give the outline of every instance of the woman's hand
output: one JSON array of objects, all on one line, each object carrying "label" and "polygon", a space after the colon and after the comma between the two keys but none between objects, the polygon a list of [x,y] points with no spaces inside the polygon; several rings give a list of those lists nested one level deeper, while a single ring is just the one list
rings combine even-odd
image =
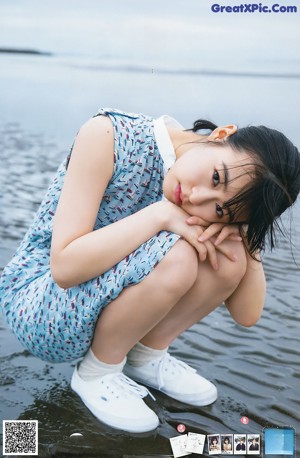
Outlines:
[{"label": "woman's hand", "polygon": [[[217,239],[214,236],[223,228],[218,225],[218,230],[215,228],[209,232],[207,232],[214,224],[208,227],[208,228],[204,226],[204,221],[197,217],[192,217],[179,207],[172,203],[167,201],[161,201],[159,204],[160,211],[164,218],[162,228],[178,234],[193,246],[198,251],[200,263],[208,259],[213,269],[218,270],[217,250],[232,261],[236,261],[236,255],[225,245],[221,245],[222,237],[227,238],[224,233],[216,246]],[[236,241],[236,232],[231,234]],[[204,241],[200,238],[204,236]]]},{"label": "woman's hand", "polygon": [[[202,242],[206,241],[217,235],[214,241],[214,244],[217,248],[224,240],[228,239],[232,241],[238,241],[238,242],[242,241],[242,237],[240,235],[240,229],[238,225],[221,223],[212,223],[207,229],[206,227],[204,231],[201,235],[199,240]],[[187,219],[187,223],[190,225],[198,224],[200,223],[199,218],[195,216],[192,216]]]},{"label": "woman's hand", "polygon": [[[207,249],[209,246],[209,255],[210,262],[213,258],[215,266],[214,268],[218,268],[217,265],[217,261],[216,250],[224,255],[232,261],[236,261],[237,258],[232,250],[228,248],[224,243],[222,246],[222,242],[226,240],[241,242],[242,238],[240,235],[240,230],[238,225],[231,225],[223,223],[213,223],[209,226],[203,228],[203,231],[198,240],[204,244]],[[195,216],[191,216],[186,220],[187,224],[192,225],[196,225],[201,224],[202,220]],[[213,247],[212,249],[211,244]]]}]

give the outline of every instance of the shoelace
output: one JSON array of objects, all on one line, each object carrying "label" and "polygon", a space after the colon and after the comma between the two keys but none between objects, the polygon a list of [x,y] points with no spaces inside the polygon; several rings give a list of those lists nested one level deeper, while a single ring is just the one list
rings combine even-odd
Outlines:
[{"label": "shoelace", "polygon": [[179,360],[173,357],[168,353],[166,353],[161,359],[159,362],[158,369],[158,389],[161,389],[164,385],[164,371],[166,367],[166,366],[171,369],[172,368],[177,372],[183,372],[183,371],[195,373],[197,371],[182,361]]},{"label": "shoelace", "polygon": [[153,400],[157,400],[155,398],[149,390],[145,387],[138,384],[134,381],[122,373],[118,373],[114,378],[114,383],[119,387],[123,389],[127,392],[134,395],[139,397],[142,398],[146,397],[148,394]]}]

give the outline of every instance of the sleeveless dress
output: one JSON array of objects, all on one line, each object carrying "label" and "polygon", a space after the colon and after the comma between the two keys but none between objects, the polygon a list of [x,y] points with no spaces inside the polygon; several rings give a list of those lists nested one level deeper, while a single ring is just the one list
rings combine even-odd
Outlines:
[{"label": "sleeveless dress", "polygon": [[[53,280],[50,269],[50,254],[53,220],[61,191],[70,154],[60,165],[36,214],[33,222],[9,264],[4,268],[0,281],[0,304],[7,322],[20,342],[33,354],[41,359],[53,362],[61,362],[80,358],[86,353],[91,344],[97,320],[103,309],[112,301],[117,298],[124,288],[139,283],[153,270],[179,238],[176,234],[165,231],[160,232],[140,246],[123,260],[98,277],[67,289],[60,288]],[[96,116],[105,115],[111,119],[114,129],[114,168],[113,175],[107,187],[98,212],[94,230],[101,228],[125,217],[163,198],[162,188],[165,163],[159,150],[155,135],[153,118],[144,115],[128,113],[112,109],[100,109]]]}]

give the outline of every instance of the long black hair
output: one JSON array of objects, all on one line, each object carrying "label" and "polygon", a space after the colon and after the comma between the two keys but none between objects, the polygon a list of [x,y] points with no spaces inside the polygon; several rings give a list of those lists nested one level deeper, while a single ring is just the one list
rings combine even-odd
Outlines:
[{"label": "long black hair", "polygon": [[[298,150],[286,136],[277,130],[262,126],[249,126],[238,130],[224,141],[218,145],[230,145],[234,150],[248,153],[253,161],[254,170],[251,174],[253,179],[234,197],[224,203],[223,208],[228,209],[233,216],[233,220],[242,215],[247,214],[244,224],[247,224],[247,233],[243,232],[243,224],[239,223],[241,228],[241,236],[246,237],[248,250],[251,255],[265,248],[265,239],[269,239],[271,249],[275,246],[276,236],[276,229],[282,231],[279,221],[280,215],[289,207],[295,203],[300,190],[300,155]],[[194,122],[193,128],[188,130],[195,132],[202,130],[213,130],[217,128],[215,124],[206,120],[200,119]]]}]

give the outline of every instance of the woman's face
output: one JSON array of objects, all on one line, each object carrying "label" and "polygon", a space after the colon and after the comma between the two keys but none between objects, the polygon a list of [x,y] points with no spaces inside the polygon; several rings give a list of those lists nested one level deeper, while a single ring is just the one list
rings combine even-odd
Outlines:
[{"label": "woman's face", "polygon": [[208,225],[215,222],[222,222],[226,223],[230,221],[230,216],[226,210],[222,210],[223,204],[228,200],[238,194],[241,189],[251,181],[251,175],[248,174],[253,170],[253,161],[247,153],[234,151],[230,146],[221,146],[210,143],[199,145],[182,154],[171,168],[164,179],[163,190],[165,197],[170,201],[179,206],[189,214],[201,218],[203,225]]}]

